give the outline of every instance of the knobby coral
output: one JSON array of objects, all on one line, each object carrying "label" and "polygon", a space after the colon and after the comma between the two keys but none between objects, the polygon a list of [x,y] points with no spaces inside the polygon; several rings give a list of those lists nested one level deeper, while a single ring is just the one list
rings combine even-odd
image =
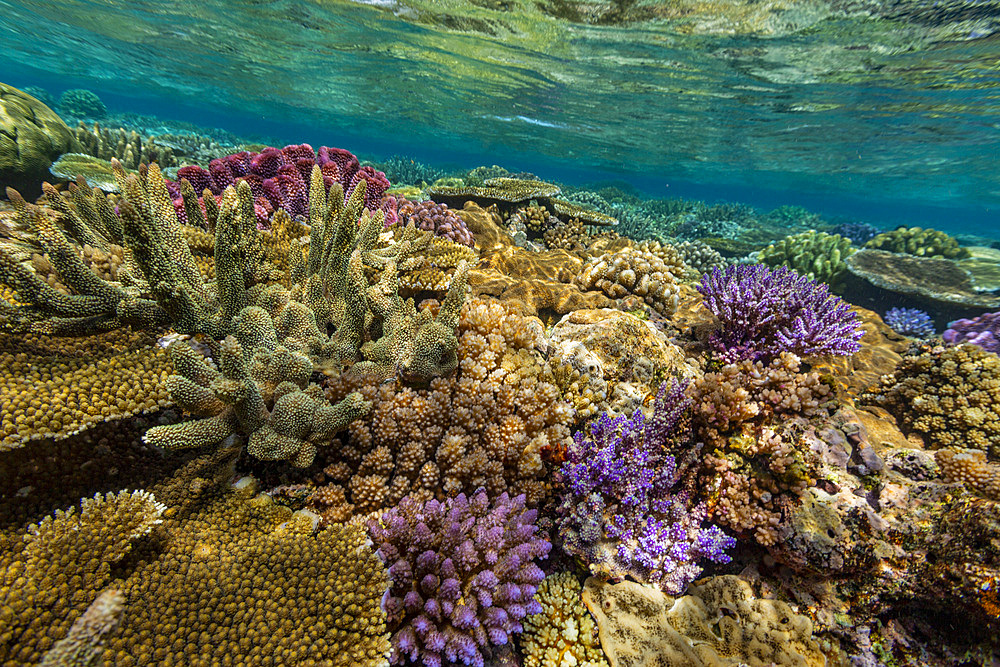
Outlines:
[{"label": "knobby coral", "polygon": [[720,328],[711,334],[709,343],[722,359],[728,362],[746,359],[770,361],[782,352],[790,352],[802,356],[855,354],[860,348],[859,341],[863,334],[857,316],[843,300],[831,294],[826,284],[819,284],[785,267],[774,269],[761,265],[734,265],[723,270],[717,269],[704,276],[696,287],[703,297],[703,304],[718,320]]},{"label": "knobby coral", "polygon": [[368,530],[389,570],[390,586],[384,604],[392,637],[391,663],[398,664],[416,660],[429,667],[439,667],[444,660],[482,667],[484,660],[481,648],[506,645],[514,634],[521,633],[525,616],[541,612],[541,606],[533,596],[545,576],[534,560],[547,557],[551,546],[535,525],[537,511],[525,509],[524,495],[511,499],[506,493],[491,501],[483,489],[468,498],[464,493],[442,503],[432,499],[424,503],[408,497],[376,519],[368,521]]},{"label": "knobby coral", "polygon": [[976,345],[989,352],[1000,353],[1000,312],[988,313],[972,318],[963,318],[949,323],[948,328],[942,336],[949,345],[957,345],[961,343],[970,343]]},{"label": "knobby coral", "polygon": [[666,384],[661,388],[649,420],[638,409],[630,419],[623,415],[613,420],[605,414],[586,430],[578,432],[561,471],[566,490],[561,505],[560,531],[567,551],[586,560],[592,571],[617,580],[630,577],[643,583],[651,583],[672,594],[678,594],[702,572],[697,563],[702,557],[721,564],[731,560],[725,551],[736,543],[715,526],[703,527],[708,511],[706,504],[695,503],[680,486],[684,464],[679,467],[673,456],[663,453],[669,443],[686,432],[674,432],[691,402],[683,396],[687,383],[675,383],[668,390]]}]

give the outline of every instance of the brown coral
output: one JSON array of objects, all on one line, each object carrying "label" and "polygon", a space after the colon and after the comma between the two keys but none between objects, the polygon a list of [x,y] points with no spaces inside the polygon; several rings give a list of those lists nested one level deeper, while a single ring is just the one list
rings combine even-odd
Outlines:
[{"label": "brown coral", "polygon": [[630,295],[638,297],[659,313],[668,316],[676,311],[679,301],[678,279],[684,275],[685,269],[676,252],[670,253],[661,247],[641,246],[624,248],[612,254],[606,254],[587,261],[574,282],[583,289],[597,289],[614,299],[621,299]]}]

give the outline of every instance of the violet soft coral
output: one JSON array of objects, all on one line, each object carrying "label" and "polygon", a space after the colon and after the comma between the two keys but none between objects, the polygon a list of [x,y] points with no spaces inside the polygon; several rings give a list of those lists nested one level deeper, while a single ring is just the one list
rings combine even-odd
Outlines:
[{"label": "violet soft coral", "polygon": [[[320,166],[326,191],[335,183],[340,183],[347,198],[361,180],[366,182],[364,206],[372,211],[389,208],[384,196],[390,184],[384,174],[368,166],[360,167],[358,159],[347,150],[322,146],[316,153],[309,144],[297,144],[280,148],[268,147],[259,152],[244,151],[212,160],[207,170],[197,165],[182,167],[178,172],[178,180],[187,179],[197,194],[202,195],[206,189],[218,196],[227,187],[239,181],[247,181],[253,193],[259,222],[266,224],[266,219],[280,207],[293,216],[307,216],[309,207],[309,181],[313,165]],[[167,182],[180,222],[186,222],[186,215],[178,184]]]},{"label": "violet soft coral", "polygon": [[587,561],[593,571],[618,581],[628,576],[642,583],[652,583],[669,594],[678,595],[703,571],[697,561],[705,559],[722,564],[731,561],[725,551],[736,543],[716,526],[704,526],[708,510],[704,503],[695,504],[682,488],[681,470],[674,457],[664,453],[668,444],[679,435],[677,429],[691,401],[683,395],[688,383],[674,382],[669,388],[662,386],[649,419],[638,409],[631,418],[624,415],[614,419],[605,414],[586,430],[577,433],[560,472],[565,488],[560,509],[559,527],[566,551]]},{"label": "violet soft coral", "polygon": [[827,284],[816,282],[785,267],[770,268],[764,265],[736,265],[704,275],[696,288],[703,295],[703,305],[718,318],[720,326],[710,337],[710,344],[727,364],[743,360],[762,360],[766,363],[787,351],[803,357],[818,355],[852,355],[860,349],[859,340],[863,335],[857,314],[840,298],[830,293]]},{"label": "violet soft coral", "polygon": [[483,666],[482,647],[506,645],[512,635],[522,632],[524,616],[541,612],[541,606],[533,597],[545,575],[534,560],[547,557],[551,546],[535,525],[537,511],[526,509],[524,494],[511,499],[506,492],[491,502],[482,488],[470,498],[463,493],[442,503],[433,499],[423,503],[409,497],[368,524],[368,530],[389,573],[390,585],[384,604],[392,639],[391,663],[419,662],[429,667],[438,667],[444,662]]},{"label": "violet soft coral", "polygon": [[970,343],[976,345],[989,352],[1000,353],[1000,312],[982,314],[974,318],[964,318],[949,323],[948,328],[942,335],[946,343],[950,345],[957,345],[963,343]]}]

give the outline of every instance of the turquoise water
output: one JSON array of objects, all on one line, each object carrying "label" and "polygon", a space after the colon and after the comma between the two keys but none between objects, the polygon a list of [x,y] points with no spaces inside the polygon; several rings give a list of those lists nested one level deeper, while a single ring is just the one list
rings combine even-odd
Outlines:
[{"label": "turquoise water", "polygon": [[784,1],[748,2],[395,2],[391,0],[360,2],[71,2],[0,2],[0,72],[14,86],[39,85],[57,94],[66,88],[85,87],[97,92],[113,110],[135,110],[285,141],[335,145],[368,155],[406,154],[427,162],[467,166],[495,163],[572,183],[611,178],[626,180],[652,195],[740,200],[764,207],[798,203],[831,215],[851,215],[893,224],[929,224],[952,232],[979,231],[995,219],[1000,198],[998,69],[1000,40],[994,33],[1000,10],[985,3]]}]

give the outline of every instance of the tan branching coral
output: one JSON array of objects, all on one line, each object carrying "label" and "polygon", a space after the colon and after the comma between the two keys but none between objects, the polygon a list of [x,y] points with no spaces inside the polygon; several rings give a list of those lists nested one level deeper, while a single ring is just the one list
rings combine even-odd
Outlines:
[{"label": "tan branching coral", "polygon": [[608,663],[598,641],[596,624],[583,604],[581,595],[584,586],[573,572],[561,572],[547,576],[539,587],[536,596],[543,609],[541,613],[527,617],[524,622],[524,629],[520,642],[525,667],[607,667]]},{"label": "tan branching coral", "polygon": [[434,378],[426,388],[405,387],[400,382],[379,384],[367,378],[359,385],[351,376],[330,378],[327,392],[335,400],[354,389],[374,404],[371,415],[350,424],[348,441],[325,470],[340,490],[323,490],[325,503],[343,498],[352,507],[336,509],[324,505],[324,511],[367,513],[396,502],[408,493],[426,497],[471,492],[483,485],[492,495],[508,491],[527,494],[529,503],[538,504],[549,491],[547,458],[558,454],[568,441],[574,412],[552,380],[551,371],[535,349],[544,340],[540,322],[519,315],[506,304],[476,299],[462,309],[458,327],[457,369],[451,376]]},{"label": "tan branching coral", "polygon": [[111,128],[101,127],[97,122],[90,126],[82,122],[74,129],[74,133],[82,148],[83,153],[106,160],[116,158],[128,169],[137,169],[140,164],[155,162],[162,168],[177,166],[177,161],[171,147],[161,144],[153,137],[146,137],[133,130],[129,131],[122,128]]},{"label": "tan branching coral", "polygon": [[675,261],[664,261],[664,256],[669,254],[662,248],[642,247],[627,247],[613,253],[600,256],[587,261],[574,281],[582,289],[597,289],[614,299],[621,299],[630,295],[638,297],[655,310],[664,315],[671,315],[676,311],[679,301],[678,277],[683,277],[685,270],[676,252],[671,253]]},{"label": "tan branching coral", "polygon": [[970,344],[948,347],[927,344],[912,349],[899,363],[894,373],[883,377],[880,386],[861,396],[862,402],[881,406],[895,416],[904,432],[914,432],[923,436],[928,447],[956,446],[978,448],[987,452],[991,460],[1000,460],[1000,356]]},{"label": "tan branching coral", "polygon": [[946,479],[953,482],[961,482],[974,491],[988,498],[1000,501],[1000,465],[988,463],[986,451],[975,449],[957,448],[953,447],[939,450],[935,453],[935,459]]}]

